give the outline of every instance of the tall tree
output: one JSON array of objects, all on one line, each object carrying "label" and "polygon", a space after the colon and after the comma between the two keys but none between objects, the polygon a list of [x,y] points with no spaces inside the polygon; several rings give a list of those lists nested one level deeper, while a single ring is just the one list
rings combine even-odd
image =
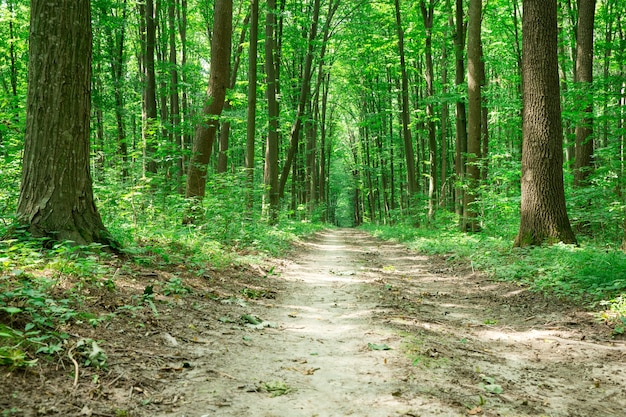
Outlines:
[{"label": "tall tree", "polygon": [[293,160],[296,154],[297,144],[299,140],[303,123],[303,119],[306,111],[310,106],[310,86],[312,74],[312,67],[314,55],[314,42],[318,31],[317,29],[320,11],[320,0],[314,0],[312,20],[308,36],[307,49],[301,83],[297,111],[290,135],[290,144],[285,163],[281,172],[279,188],[281,197],[283,197],[286,183]]},{"label": "tall tree", "polygon": [[144,9],[145,29],[145,39],[143,53],[143,59],[145,76],[143,126],[142,130],[144,145],[144,168],[146,172],[157,173],[157,165],[155,158],[157,122],[156,87],[155,58],[156,28],[154,0],[146,0]]},{"label": "tall tree", "polygon": [[561,116],[558,65],[557,58],[557,0],[523,0],[522,40],[523,104],[522,195],[520,229],[513,245],[520,247],[559,242],[577,244],[576,238],[571,228],[566,209],[563,178],[563,136]]},{"label": "tall tree", "polygon": [[407,183],[407,188],[410,199],[417,191],[417,186],[415,164],[415,156],[410,129],[409,89],[407,72],[406,67],[404,40],[404,32],[402,25],[401,13],[399,0],[395,0],[395,9],[396,27],[398,39],[398,47],[400,59],[401,75],[401,101],[402,105],[401,112],[402,134],[404,145],[406,163]]},{"label": "tall tree", "polygon": [[[232,0],[216,0],[214,12],[214,29],[211,42],[211,66],[206,101],[202,111],[202,120],[196,127],[191,160],[188,170],[186,197],[201,201],[205,194],[207,175],[207,167],[215,140],[216,133],[224,103],[229,82],[229,75],[232,33]],[[186,221],[192,221],[192,218],[187,218]]]},{"label": "tall tree", "polygon": [[114,246],[112,238],[105,228],[94,202],[89,160],[90,154],[91,66],[92,42],[90,0],[61,1],[31,0],[31,9],[27,117],[21,189],[17,212],[18,222],[26,227],[33,236],[50,238],[59,241],[72,241],[78,244],[100,243]]},{"label": "tall tree", "polygon": [[431,220],[434,218],[436,205],[436,185],[437,181],[436,152],[437,151],[434,104],[432,99],[434,95],[434,68],[432,52],[432,34],[434,15],[434,0],[429,0],[428,7],[423,0],[419,2],[426,32],[425,41],[425,48],[426,70],[425,72],[427,105],[426,109],[429,151],[429,178],[428,197],[429,205],[428,216]]},{"label": "tall tree", "polygon": [[248,85],[247,108],[246,147],[245,161],[248,192],[247,205],[249,209],[252,209],[254,201],[254,191],[255,155],[256,114],[257,98],[257,85],[258,39],[259,7],[258,0],[251,0],[250,23],[250,37],[248,59]]},{"label": "tall tree", "polygon": [[578,186],[585,185],[592,168],[592,158],[594,149],[593,132],[593,102],[590,89],[593,79],[593,39],[594,21],[596,0],[578,0],[578,6],[577,44],[575,80],[580,91],[580,102],[585,104],[584,115],[576,126],[574,185]]},{"label": "tall tree", "polygon": [[[463,189],[460,185],[464,178],[465,174],[465,154],[467,151],[467,123],[466,106],[464,100],[459,97],[456,102],[455,112],[456,120],[456,134],[455,169],[457,186],[455,189],[456,211],[461,217],[463,213]],[[461,88],[465,80],[465,66],[464,61],[465,35],[467,26],[464,20],[463,0],[456,0],[455,13],[455,21],[456,31],[454,39],[455,59],[455,84],[457,88]]]},{"label": "tall tree", "polygon": [[479,163],[481,156],[481,130],[482,114],[481,91],[483,73],[482,68],[481,28],[482,24],[482,0],[470,0],[469,9],[468,38],[468,113],[467,136],[467,161],[466,166],[467,178],[467,187],[464,195],[463,206],[462,227],[463,231],[478,231],[480,227],[478,220],[478,210],[476,206],[480,175]]},{"label": "tall tree", "polygon": [[278,126],[279,110],[277,98],[278,77],[275,63],[277,22],[276,15],[276,0],[268,0],[267,5],[265,31],[265,66],[267,89],[266,88],[268,120],[268,127],[266,145],[265,158],[264,181],[269,199],[269,220],[272,225],[278,222],[280,196],[279,188],[278,165]]}]

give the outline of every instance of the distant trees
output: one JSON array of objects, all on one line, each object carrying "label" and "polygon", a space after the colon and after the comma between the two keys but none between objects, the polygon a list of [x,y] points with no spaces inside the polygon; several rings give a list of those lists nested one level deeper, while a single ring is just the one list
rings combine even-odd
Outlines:
[{"label": "distant trees", "polygon": [[[284,216],[306,220],[326,219],[344,226],[364,222],[436,223],[452,216],[466,232],[489,231],[493,217],[518,215],[519,189],[526,187],[534,139],[529,139],[522,157],[522,114],[545,104],[531,104],[533,95],[522,90],[521,6],[517,0],[504,3],[473,0],[358,2],[351,0],[302,0],[188,2],[184,0],[92,0],[93,64],[91,111],[91,169],[101,190],[118,185],[118,191],[164,202],[172,199],[198,210],[197,224],[221,206],[204,195],[221,193],[224,184],[240,184],[242,205],[249,207],[244,217],[277,223]],[[616,0],[559,1],[557,67],[560,85],[562,136],[567,150],[563,184],[574,231],[620,234],[626,211],[626,112],[625,73],[626,5]],[[13,165],[22,152],[23,109],[26,97],[27,0],[6,0],[0,6],[0,155]],[[531,113],[524,122],[543,123]],[[551,152],[557,153],[558,145],[551,143]],[[524,124],[524,136],[533,130]]]}]

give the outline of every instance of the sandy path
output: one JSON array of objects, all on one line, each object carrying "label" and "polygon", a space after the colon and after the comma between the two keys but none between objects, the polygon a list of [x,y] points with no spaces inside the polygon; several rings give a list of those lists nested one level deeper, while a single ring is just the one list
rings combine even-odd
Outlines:
[{"label": "sandy path", "polygon": [[[472,275],[452,275],[444,265],[438,265],[397,245],[383,243],[358,231],[342,230],[321,233],[304,245],[294,260],[286,262],[280,270],[284,286],[277,298],[255,306],[255,315],[276,324],[277,328],[215,331],[211,342],[194,345],[194,368],[170,388],[170,394],[177,392],[184,396],[164,417],[201,416],[461,416],[469,414],[491,416],[626,416],[625,344],[599,337],[592,319],[580,312],[565,311],[516,287],[493,283]],[[290,388],[286,394],[273,397],[262,388],[269,385]],[[387,344],[392,350],[372,350]]]}]

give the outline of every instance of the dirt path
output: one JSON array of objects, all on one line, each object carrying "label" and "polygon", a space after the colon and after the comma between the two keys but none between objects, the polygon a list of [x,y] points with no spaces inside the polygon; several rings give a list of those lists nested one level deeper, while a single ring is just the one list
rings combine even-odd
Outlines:
[{"label": "dirt path", "polygon": [[[626,346],[623,340],[610,340],[610,329],[582,310],[527,291],[512,284],[496,283],[462,266],[453,267],[442,258],[420,256],[397,244],[382,242],[353,229],[321,232],[294,250],[290,260],[275,260],[260,266],[233,265],[225,270],[198,272],[181,264],[161,270],[130,267],[116,277],[115,290],[91,288],[86,307],[101,314],[116,313],[98,328],[77,321],[65,330],[73,336],[67,343],[68,349],[83,338],[96,339],[106,354],[106,367],[98,369],[78,364],[63,354],[29,369],[3,370],[0,382],[0,415],[5,416],[200,417],[204,416],[299,417],[480,416],[525,417],[626,417]],[[153,305],[140,305],[147,288],[154,291]]]},{"label": "dirt path", "polygon": [[493,416],[626,416],[626,350],[623,342],[607,340],[607,332],[588,315],[513,286],[492,282],[470,272],[455,275],[446,265],[407,251],[402,246],[381,242],[355,230],[338,230],[318,234],[280,268],[283,286],[274,300],[256,301],[253,312],[269,326],[263,329],[224,327],[203,333],[200,341],[177,347],[183,357],[193,357],[193,367],[170,384],[161,397],[174,399],[168,412],[162,406],[156,414],[163,417],[202,416],[450,416],[476,415]]}]

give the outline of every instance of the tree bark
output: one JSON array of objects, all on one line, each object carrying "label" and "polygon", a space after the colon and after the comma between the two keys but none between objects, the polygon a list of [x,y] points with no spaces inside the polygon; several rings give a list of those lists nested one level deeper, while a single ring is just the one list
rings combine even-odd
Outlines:
[{"label": "tree bark", "polygon": [[31,0],[31,8],[27,119],[21,187],[16,219],[35,237],[46,237],[56,241],[71,241],[77,244],[88,244],[94,242],[117,247],[103,224],[94,202],[89,160],[90,156],[91,65],[92,47],[90,0],[59,1]]},{"label": "tree bark", "polygon": [[563,136],[561,115],[557,53],[557,0],[523,0],[522,42],[523,46],[522,68],[523,72],[523,98],[524,104],[523,125],[522,176],[522,192],[520,228],[514,243],[516,247],[562,242],[576,245],[576,239],[570,225],[566,210],[563,179]]},{"label": "tree bark", "polygon": [[219,120],[224,104],[226,93],[229,83],[229,76],[232,30],[232,0],[215,0],[214,29],[211,45],[211,69],[207,93],[207,100],[202,111],[203,121],[196,126],[192,155],[188,170],[186,197],[198,200],[202,200],[205,194],[207,175],[207,167],[214,143]]}]

